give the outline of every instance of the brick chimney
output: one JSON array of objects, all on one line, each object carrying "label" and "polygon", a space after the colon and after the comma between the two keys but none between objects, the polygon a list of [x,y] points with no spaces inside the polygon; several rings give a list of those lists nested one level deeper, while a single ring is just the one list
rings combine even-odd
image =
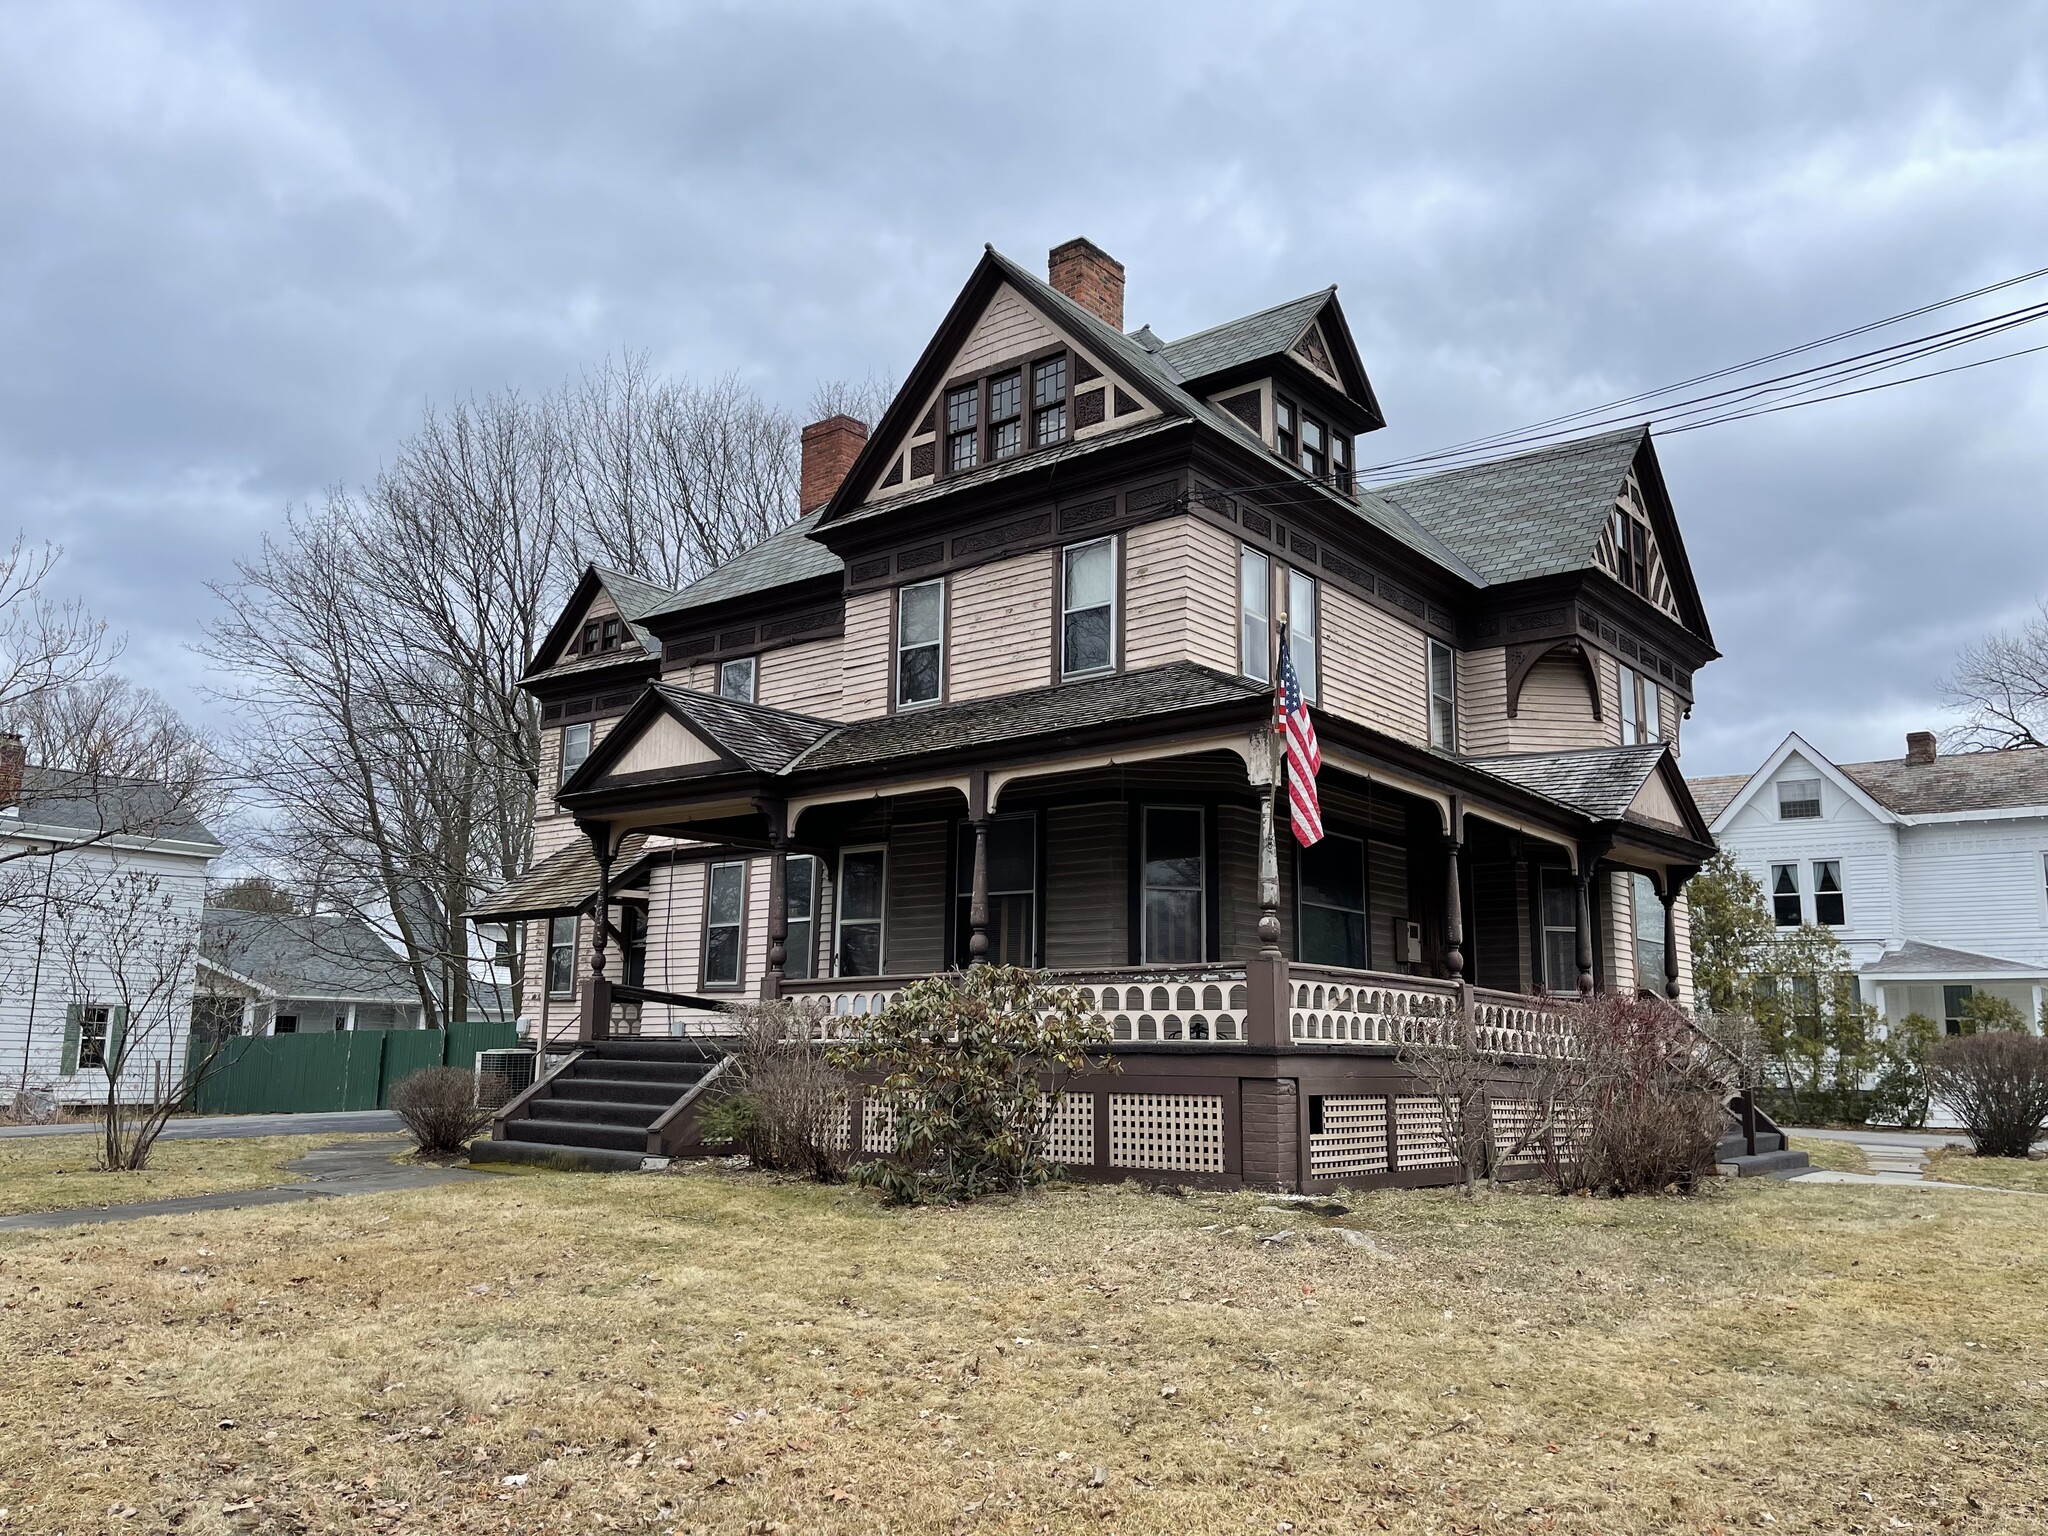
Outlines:
[{"label": "brick chimney", "polygon": [[1905,761],[1910,765],[1925,765],[1934,763],[1937,756],[1936,736],[1932,733],[1924,731],[1907,732]]},{"label": "brick chimney", "polygon": [[11,733],[0,734],[0,808],[14,806],[19,802],[25,767],[25,748],[21,736]]},{"label": "brick chimney", "polygon": [[1121,333],[1124,329],[1124,301],[1125,267],[1086,238],[1076,238],[1052,249],[1047,260],[1050,285]]},{"label": "brick chimney", "polygon": [[868,438],[868,427],[854,417],[841,413],[804,427],[801,434],[800,513],[807,515],[825,504],[838,489]]}]

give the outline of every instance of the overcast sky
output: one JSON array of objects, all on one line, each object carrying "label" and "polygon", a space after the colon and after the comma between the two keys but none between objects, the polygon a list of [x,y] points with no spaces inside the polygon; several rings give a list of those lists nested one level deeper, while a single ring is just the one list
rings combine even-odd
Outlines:
[{"label": "overcast sky", "polygon": [[[620,350],[699,377],[732,370],[795,410],[818,379],[905,372],[987,242],[1033,264],[1058,240],[1085,233],[1127,264],[1129,321],[1175,335],[1336,282],[1390,426],[1360,449],[1369,463],[1611,399],[2048,264],[2048,4],[1171,5],[558,5],[0,4],[0,522],[66,545],[65,582],[131,635],[127,670],[202,716],[203,665],[188,651],[217,577],[296,501],[371,475],[429,401],[512,387],[542,390]],[[1683,761],[1690,774],[1747,770],[1791,727],[1840,759],[1899,754],[1904,730],[1940,723],[1934,688],[1960,642],[2024,616],[2048,589],[2048,353],[1953,377],[1664,440],[1659,451],[1723,659],[1704,671]]]}]

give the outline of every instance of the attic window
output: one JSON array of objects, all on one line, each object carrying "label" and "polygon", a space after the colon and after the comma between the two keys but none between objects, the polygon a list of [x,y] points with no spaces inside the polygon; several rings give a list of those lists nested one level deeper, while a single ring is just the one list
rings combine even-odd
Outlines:
[{"label": "attic window", "polygon": [[1822,814],[1820,781],[1816,780],[1783,781],[1778,785],[1779,815],[1781,820],[1806,819],[1819,819]]},{"label": "attic window", "polygon": [[1019,364],[1013,364],[981,379],[949,388],[945,393],[946,429],[945,472],[952,475],[1009,459],[1030,449],[1065,440],[1069,433],[1069,357],[1062,351]]},{"label": "attic window", "polygon": [[979,385],[970,385],[949,391],[946,397],[947,419],[947,465],[949,472],[956,473],[974,468],[978,461]]},{"label": "attic window", "polygon": [[1316,479],[1349,493],[1352,485],[1350,438],[1284,396],[1275,396],[1276,450],[1282,458],[1296,464]]},{"label": "attic window", "polygon": [[1614,538],[1619,566],[1618,575],[1623,584],[1644,597],[1649,597],[1648,559],[1649,531],[1646,525],[1618,508],[1614,513]]},{"label": "attic window", "polygon": [[583,629],[579,650],[584,654],[613,651],[621,647],[623,636],[622,623],[616,616],[600,620],[594,619],[586,623]]}]

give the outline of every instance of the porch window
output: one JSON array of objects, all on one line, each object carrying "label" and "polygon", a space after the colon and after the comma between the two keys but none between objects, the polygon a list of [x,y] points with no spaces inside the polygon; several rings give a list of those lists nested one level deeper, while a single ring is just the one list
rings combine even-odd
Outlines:
[{"label": "porch window", "polygon": [[549,924],[547,951],[547,991],[552,998],[573,996],[576,988],[576,958],[578,942],[579,919],[573,915],[552,917]]},{"label": "porch window", "polygon": [[1970,983],[1943,986],[1943,1008],[1945,1032],[1949,1035],[1961,1035],[1970,1029],[1970,1006],[1974,996],[1974,988]]},{"label": "porch window", "polygon": [[755,702],[757,665],[754,657],[730,659],[720,664],[717,685],[718,696],[724,699],[751,704]]},{"label": "porch window", "polygon": [[1199,808],[1147,807],[1143,813],[1142,959],[1144,963],[1196,963],[1205,957],[1205,903],[1204,814]]},{"label": "porch window", "polygon": [[1846,927],[1845,898],[1839,859],[1813,862],[1815,923],[1829,927]]},{"label": "porch window", "polygon": [[704,987],[737,986],[741,981],[742,937],[745,897],[745,864],[737,860],[710,863],[707,874],[707,895],[703,971]]},{"label": "porch window", "polygon": [[973,384],[947,392],[946,397],[947,439],[947,467],[950,472],[956,473],[975,468],[978,459],[979,425],[979,384]]},{"label": "porch window", "polygon": [[900,707],[938,702],[942,692],[945,591],[943,578],[902,587],[899,592],[897,655],[897,701]]},{"label": "porch window", "polygon": [[1553,993],[1568,994],[1576,990],[1578,983],[1577,894],[1568,870],[1545,873],[1541,885],[1540,913],[1542,936],[1543,983]]},{"label": "porch window", "polygon": [[1802,819],[1819,819],[1822,814],[1821,785],[1818,779],[1810,780],[1782,781],[1777,785],[1779,818],[1783,820]]},{"label": "porch window", "polygon": [[1306,963],[1365,969],[1369,966],[1365,847],[1360,840],[1329,833],[1320,842],[1297,853],[1299,959]]},{"label": "porch window", "polygon": [[591,751],[593,727],[589,722],[566,727],[562,734],[561,757],[558,784],[564,784],[587,759]]},{"label": "porch window", "polygon": [[841,855],[839,888],[836,894],[837,914],[836,974],[843,976],[871,976],[881,974],[883,955],[886,872],[885,848],[846,849]]},{"label": "porch window", "polygon": [[[988,825],[987,867],[989,963],[1029,967],[1036,963],[1036,817],[1027,814],[991,818]],[[959,828],[956,889],[955,939],[956,964],[964,968],[970,961],[974,833],[972,825],[963,821]]]},{"label": "porch window", "polygon": [[785,955],[782,973],[786,979],[811,980],[815,970],[818,861],[812,856],[789,856],[785,858],[784,879],[786,924]]},{"label": "porch window", "polygon": [[1062,676],[1071,677],[1110,670],[1114,663],[1116,572],[1116,547],[1113,539],[1105,538],[1066,548],[1063,552],[1062,591]]},{"label": "porch window", "polygon": [[1631,880],[1637,987],[1642,990],[1662,996],[1667,982],[1667,956],[1664,941],[1664,919],[1662,898],[1650,876],[1632,873]]},{"label": "porch window", "polygon": [[1023,378],[1020,370],[1012,370],[989,379],[989,461],[996,462],[1017,455],[1023,448]]},{"label": "porch window", "polygon": [[645,986],[649,926],[648,907],[644,901],[630,901],[620,903],[620,921],[622,957],[621,977],[625,985]]},{"label": "porch window", "polygon": [[1268,557],[1258,551],[1242,548],[1240,561],[1241,675],[1262,683],[1271,681],[1270,660],[1270,563]]},{"label": "porch window", "polygon": [[1060,441],[1067,436],[1067,366],[1065,354],[1035,363],[1033,370],[1033,445],[1040,446]]},{"label": "porch window", "polygon": [[1788,863],[1771,865],[1771,890],[1774,919],[1778,927],[1797,927],[1802,920],[1800,892],[1797,865]]},{"label": "porch window", "polygon": [[1448,645],[1433,638],[1428,641],[1428,679],[1430,745],[1454,753],[1457,749],[1456,698],[1456,652]]},{"label": "porch window", "polygon": [[1318,702],[1318,647],[1317,643],[1318,589],[1315,579],[1291,569],[1288,574],[1288,596],[1287,629],[1290,653],[1303,698],[1311,703]]}]

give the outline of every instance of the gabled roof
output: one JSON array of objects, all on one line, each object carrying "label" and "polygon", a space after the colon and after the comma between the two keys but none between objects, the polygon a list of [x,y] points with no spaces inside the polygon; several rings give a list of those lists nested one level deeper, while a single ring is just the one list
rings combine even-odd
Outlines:
[{"label": "gabled roof", "polygon": [[142,778],[95,774],[31,764],[24,768],[19,798],[14,808],[0,807],[0,834],[34,828],[86,840],[121,837],[192,843],[219,853],[225,845],[200,821],[182,794],[161,782]]},{"label": "gabled roof", "polygon": [[1873,797],[1858,783],[1795,732],[1791,732],[1778,746],[1755,773],[1749,776],[1713,817],[1712,830],[1718,835],[1746,807],[1792,755],[1799,754],[1844,795],[1881,823],[1896,824],[1898,815]]},{"label": "gabled roof", "polygon": [[1159,352],[1184,381],[1211,375],[1241,364],[1287,353],[1322,311],[1336,291],[1334,286],[1158,345]]},{"label": "gabled roof", "polygon": [[651,683],[599,745],[561,787],[561,795],[571,796],[599,785],[635,747],[652,724],[665,717],[679,723],[713,758],[691,757],[675,765],[679,772],[747,770],[768,775],[782,771],[797,755],[839,727],[837,722],[728,699],[663,683]]},{"label": "gabled roof", "polygon": [[1704,839],[1707,827],[1671,757],[1668,743],[1645,743],[1536,753],[1491,755],[1466,758],[1467,764],[1600,821],[1618,821],[1627,817],[1653,775],[1663,774],[1665,786],[1693,835]]},{"label": "gabled roof", "polygon": [[1907,940],[1901,947],[1860,968],[1860,974],[1879,977],[1894,976],[1950,977],[1958,980],[2003,975],[2034,977],[2048,976],[2048,968],[2038,964],[2028,964],[1939,946],[1916,940]]},{"label": "gabled roof", "polygon": [[2048,749],[2029,748],[1949,754],[1923,764],[1896,759],[1840,764],[1841,771],[1891,811],[1911,816],[2048,807]]},{"label": "gabled roof", "polygon": [[[661,642],[640,622],[678,595],[668,589],[627,574],[593,564],[587,565],[554,623],[530,660],[522,681],[574,670],[598,670],[621,663],[661,657]],[[544,659],[561,653],[600,587],[610,598],[643,653],[602,653],[548,666]]]},{"label": "gabled roof", "polygon": [[[465,915],[475,922],[503,922],[573,913],[587,908],[597,889],[599,871],[594,850],[586,837],[578,837],[483,899]],[[646,851],[646,833],[630,832],[622,840],[613,865],[615,885],[627,877]]]},{"label": "gabled roof", "polygon": [[1696,804],[1710,822],[1717,820],[1721,812],[1749,780],[1751,775],[1737,774],[1687,779],[1687,783]]},{"label": "gabled roof", "polygon": [[406,961],[359,915],[338,913],[284,914],[208,906],[203,915],[201,959],[212,966],[252,982],[274,997],[411,1003],[419,1000],[418,989]]},{"label": "gabled roof", "polygon": [[762,540],[687,586],[679,593],[668,593],[660,605],[647,610],[646,617],[674,614],[818,577],[837,577],[843,574],[844,562],[827,547],[808,537],[823,517],[822,508]]}]

